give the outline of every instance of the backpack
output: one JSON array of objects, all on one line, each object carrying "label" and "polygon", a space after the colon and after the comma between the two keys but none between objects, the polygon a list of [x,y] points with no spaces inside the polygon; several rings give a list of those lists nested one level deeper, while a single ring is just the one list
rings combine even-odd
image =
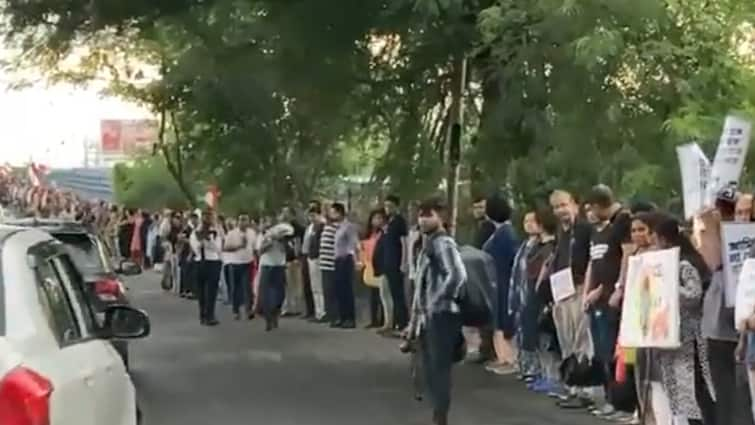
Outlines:
[{"label": "backpack", "polygon": [[[467,278],[461,287],[456,302],[459,307],[463,325],[470,327],[484,327],[494,322],[497,297],[497,289],[495,265],[493,258],[485,252],[471,246],[463,246],[458,250],[466,271]],[[433,251],[432,244],[426,248],[431,269],[440,270],[439,261]]]}]

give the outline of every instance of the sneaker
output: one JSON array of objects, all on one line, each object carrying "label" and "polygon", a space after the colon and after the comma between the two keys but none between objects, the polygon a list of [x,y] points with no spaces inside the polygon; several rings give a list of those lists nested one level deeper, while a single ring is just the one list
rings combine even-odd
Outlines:
[{"label": "sneaker", "polygon": [[633,414],[628,413],[619,411],[615,411],[615,412],[609,415],[603,417],[605,420],[618,423],[625,424],[631,424],[635,418]]},{"label": "sneaker", "polygon": [[592,409],[590,413],[595,416],[606,418],[617,413],[617,411],[611,404],[607,403],[599,407]]},{"label": "sneaker", "polygon": [[537,391],[537,387],[538,388],[544,385],[546,381],[544,378],[537,378],[530,382],[526,384],[528,385],[526,385],[528,389],[533,391]]},{"label": "sneaker", "polygon": [[518,373],[518,367],[514,365],[510,364],[506,364],[490,369],[489,371],[497,375],[504,376],[512,375]]},{"label": "sneaker", "polygon": [[530,389],[534,392],[540,394],[547,394],[552,391],[553,391],[553,384],[549,381],[545,379],[539,381],[536,385],[533,385]]},{"label": "sneaker", "polygon": [[540,393],[545,394],[552,398],[555,398],[563,394],[563,390],[562,386],[558,382],[546,379],[540,388],[541,389]]}]

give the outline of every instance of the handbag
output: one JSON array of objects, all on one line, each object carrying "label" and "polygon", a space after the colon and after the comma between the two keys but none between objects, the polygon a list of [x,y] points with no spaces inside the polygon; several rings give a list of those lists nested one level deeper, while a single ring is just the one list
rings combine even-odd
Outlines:
[{"label": "handbag", "polygon": [[603,379],[603,364],[596,358],[590,359],[584,356],[579,357],[574,353],[562,361],[559,369],[562,380],[567,386],[584,387],[589,387],[600,386],[604,384]]}]

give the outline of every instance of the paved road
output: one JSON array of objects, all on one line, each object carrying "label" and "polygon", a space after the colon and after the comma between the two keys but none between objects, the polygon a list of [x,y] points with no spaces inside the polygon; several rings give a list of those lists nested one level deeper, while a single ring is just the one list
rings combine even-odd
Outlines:
[{"label": "paved road", "polygon": [[[216,328],[199,327],[195,304],[159,291],[156,277],[151,272],[129,282],[134,303],[150,312],[153,326],[152,337],[132,344],[132,367],[147,425],[421,425],[430,423],[428,406],[413,401],[408,375],[406,358],[396,350],[396,341],[382,339],[367,331],[336,331],[294,319],[283,319],[280,331],[265,334],[262,321],[233,322],[226,307],[221,308],[221,325]],[[600,423],[582,413],[560,411],[548,399],[530,394],[511,378],[493,376],[474,366],[463,365],[455,368],[452,416],[452,424],[475,425],[587,425]]]}]

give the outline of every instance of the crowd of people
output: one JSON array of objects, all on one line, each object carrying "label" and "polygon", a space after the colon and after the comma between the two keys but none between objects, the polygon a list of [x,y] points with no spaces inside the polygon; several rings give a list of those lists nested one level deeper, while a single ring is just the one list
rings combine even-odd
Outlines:
[{"label": "crowd of people", "polygon": [[[727,186],[718,193],[715,205],[700,212],[694,222],[681,221],[646,201],[622,205],[608,186],[596,185],[583,199],[563,189],[551,192],[547,208],[522,212],[521,236],[508,200],[498,195],[475,199],[472,211],[478,226],[473,248],[492,266],[488,278],[495,283],[489,323],[478,324],[476,330],[465,329],[466,292],[471,280],[480,279],[480,274],[471,272],[448,228],[445,205],[434,198],[421,203],[406,219],[399,197],[389,196],[371,212],[364,225],[352,221],[344,203],[311,200],[302,214],[286,206],[277,217],[255,219],[246,214],[226,219],[211,209],[152,213],[83,200],[71,194],[5,183],[5,204],[31,216],[82,221],[101,235],[116,255],[162,271],[162,286],[184,298],[197,300],[200,325],[218,326],[217,302],[229,304],[235,321],[263,316],[267,332],[279,327],[281,317],[297,317],[338,329],[354,329],[357,325],[355,285],[366,285],[368,296],[367,326],[386,338],[403,338],[402,348],[418,362],[436,425],[446,425],[451,398],[451,368],[463,358],[497,375],[515,375],[531,392],[551,396],[561,409],[585,409],[594,415],[615,423],[752,425],[755,372],[755,314],[747,320],[745,332],[736,332],[732,308],[725,303],[720,224],[755,221],[752,196]],[[628,261],[632,256],[669,248],[679,248],[679,348],[626,348],[618,345]],[[565,276],[571,279],[575,291],[564,297],[554,295],[553,282]]]}]

